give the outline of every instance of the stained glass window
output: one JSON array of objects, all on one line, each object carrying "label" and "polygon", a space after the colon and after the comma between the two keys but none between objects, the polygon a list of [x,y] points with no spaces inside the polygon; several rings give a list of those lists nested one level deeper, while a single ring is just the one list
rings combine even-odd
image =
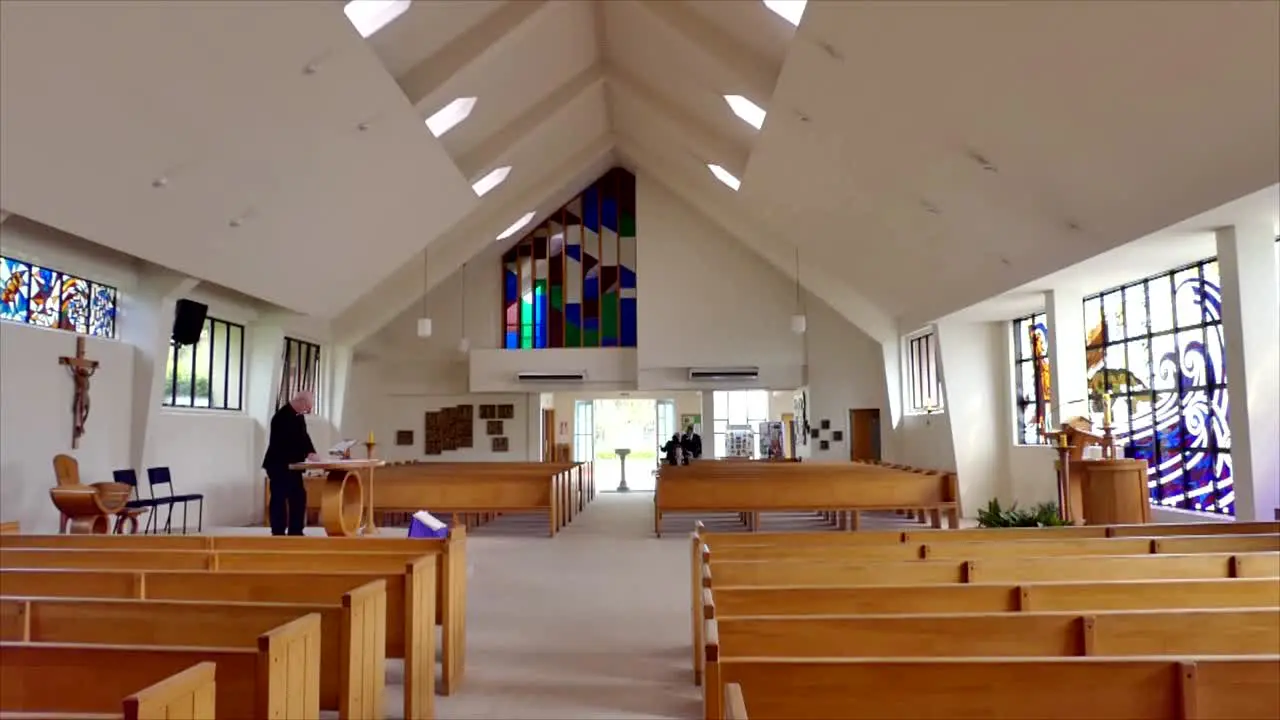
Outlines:
[{"label": "stained glass window", "polygon": [[1039,313],[1013,321],[1014,367],[1016,392],[1018,443],[1025,445],[1046,444],[1045,432],[1047,427],[1052,396],[1049,359],[1046,314]]},{"label": "stained glass window", "polygon": [[1100,430],[1109,408],[1115,437],[1127,456],[1147,460],[1151,503],[1162,506],[1234,515],[1228,395],[1218,262],[1210,259],[1087,297],[1084,302],[1089,409],[1094,428]]},{"label": "stained glass window", "polygon": [[97,337],[113,338],[115,334],[115,321],[118,293],[114,287],[94,282],[53,269],[0,255],[0,319],[65,330]]},{"label": "stained glass window", "polygon": [[593,347],[637,347],[635,176],[623,169],[615,167],[518,241],[503,256],[503,302],[502,309],[503,347],[510,350]]}]

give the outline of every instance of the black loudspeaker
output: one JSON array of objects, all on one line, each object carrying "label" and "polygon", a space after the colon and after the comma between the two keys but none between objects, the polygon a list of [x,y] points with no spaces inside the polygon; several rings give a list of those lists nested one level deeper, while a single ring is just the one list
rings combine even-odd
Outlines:
[{"label": "black loudspeaker", "polygon": [[197,343],[201,336],[208,309],[205,304],[182,298],[177,301],[172,332],[172,340],[175,345],[193,345]]}]

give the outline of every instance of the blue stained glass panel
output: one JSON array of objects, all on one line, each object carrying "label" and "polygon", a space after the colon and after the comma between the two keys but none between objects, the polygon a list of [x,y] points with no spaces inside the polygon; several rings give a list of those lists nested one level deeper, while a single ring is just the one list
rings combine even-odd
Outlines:
[{"label": "blue stained glass panel", "polygon": [[29,323],[43,327],[57,327],[60,315],[60,303],[62,276],[57,271],[33,265],[31,271],[32,276],[31,291],[29,298]]},{"label": "blue stained glass panel", "polygon": [[62,283],[59,328],[80,333],[87,333],[89,329],[90,310],[89,283],[79,278],[64,275]]},{"label": "blue stained glass panel", "polygon": [[30,285],[30,267],[25,263],[0,256],[0,315],[0,319],[11,320],[26,322],[28,313],[28,300]]},{"label": "blue stained glass panel", "polygon": [[89,333],[97,337],[113,337],[116,306],[116,291],[112,288],[94,283],[92,287],[91,300],[90,324]]}]

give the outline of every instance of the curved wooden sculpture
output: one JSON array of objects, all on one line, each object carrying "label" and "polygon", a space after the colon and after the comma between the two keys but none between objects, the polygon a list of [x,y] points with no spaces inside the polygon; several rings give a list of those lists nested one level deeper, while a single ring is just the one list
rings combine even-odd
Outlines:
[{"label": "curved wooden sculpture", "polygon": [[363,484],[358,472],[342,469],[330,469],[322,489],[320,508],[320,522],[329,536],[353,536],[358,533],[363,515]]},{"label": "curved wooden sculpture", "polygon": [[125,512],[132,490],[130,486],[122,483],[106,482],[85,485],[80,482],[77,461],[68,455],[56,455],[53,462],[57,486],[49,491],[54,504],[61,513],[68,527],[66,531],[72,534],[106,534],[112,531],[112,516]]}]

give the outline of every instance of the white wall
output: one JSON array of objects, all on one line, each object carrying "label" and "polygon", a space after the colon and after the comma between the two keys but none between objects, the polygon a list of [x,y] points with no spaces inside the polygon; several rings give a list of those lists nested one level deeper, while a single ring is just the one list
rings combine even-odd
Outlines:
[{"label": "white wall", "polygon": [[1006,355],[1004,326],[1000,323],[973,323],[943,319],[936,326],[939,355],[942,362],[943,388],[961,496],[962,511],[971,517],[994,497],[1009,495],[1006,464],[1008,436],[1007,431],[1009,414],[1004,399]]},{"label": "white wall", "polygon": [[58,516],[47,491],[55,486],[52,457],[63,452],[78,459],[82,483],[110,482],[112,470],[129,467],[131,396],[134,348],[118,341],[89,338],[86,342],[86,356],[101,363],[90,381],[90,411],[79,449],[72,450],[74,384],[67,368],[60,365],[58,357],[75,355],[76,335],[69,332],[36,328],[0,321],[0,519],[21,521],[24,531],[57,532]]},{"label": "white wall", "polygon": [[802,351],[798,338],[790,331],[790,318],[796,309],[795,285],[753,252],[685,202],[642,175],[637,178],[638,328],[638,386],[642,389],[722,389],[688,381],[688,368],[692,366],[757,366],[761,373],[757,382],[737,383],[731,387],[796,388],[803,384]]}]

